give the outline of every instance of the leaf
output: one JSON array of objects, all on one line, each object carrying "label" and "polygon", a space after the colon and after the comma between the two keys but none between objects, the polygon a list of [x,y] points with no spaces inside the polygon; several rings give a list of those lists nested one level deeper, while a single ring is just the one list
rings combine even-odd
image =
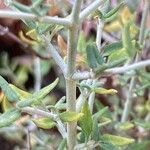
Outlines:
[{"label": "leaf", "polygon": [[87,45],[86,40],[86,38],[84,34],[84,32],[80,32],[78,43],[78,47],[77,50],[81,53],[85,53],[86,49],[86,43]]},{"label": "leaf", "polygon": [[103,116],[103,114],[107,112],[108,111],[108,107],[105,107],[101,109],[93,115],[93,118],[97,118],[98,119]]},{"label": "leaf", "polygon": [[44,129],[51,129],[52,128],[57,124],[49,118],[39,118],[37,119],[32,119],[32,120],[37,126],[38,127]]},{"label": "leaf", "polygon": [[56,149],[59,150],[65,150],[65,149],[67,145],[67,140],[65,139],[63,139],[59,145],[60,146]]},{"label": "leaf", "polygon": [[21,112],[19,110],[15,109],[10,109],[12,110],[9,110],[1,115],[0,116],[0,128],[3,127],[9,126],[10,125],[21,117]]},{"label": "leaf", "polygon": [[124,137],[108,134],[104,134],[101,138],[102,142],[107,143],[109,143],[116,146],[124,146],[132,143],[136,140],[129,138]]},{"label": "leaf", "polygon": [[122,38],[123,46],[127,52],[130,57],[133,57],[134,56],[136,51],[135,50],[132,45],[132,41],[130,33],[130,22],[129,22],[125,24],[124,25],[122,32]]},{"label": "leaf", "polygon": [[104,3],[103,7],[100,9],[101,12],[104,16],[108,11],[109,9],[111,4],[110,0],[105,0]]},{"label": "leaf", "polygon": [[124,123],[119,123],[115,125],[116,130],[125,131],[130,129],[134,127],[134,124],[129,122],[122,122]]},{"label": "leaf", "polygon": [[97,63],[99,64],[97,65],[102,65],[104,62],[104,60],[97,47],[95,43],[93,43],[93,49]]},{"label": "leaf", "polygon": [[122,49],[115,51],[110,54],[108,58],[108,62],[110,63],[123,59],[128,59],[129,57],[127,52],[125,48],[122,48]]},{"label": "leaf", "polygon": [[103,56],[108,56],[113,52],[119,50],[123,48],[122,42],[115,42],[113,43],[112,43],[103,47]]},{"label": "leaf", "polygon": [[84,115],[80,121],[79,119],[79,123],[82,130],[86,137],[87,140],[90,135],[92,131],[93,125],[92,115],[90,111],[89,106],[87,101],[86,100],[81,111],[81,113],[85,114]]},{"label": "leaf", "polygon": [[116,6],[116,7],[107,13],[102,17],[107,18],[108,18],[112,16],[116,13],[117,13],[120,8],[124,5],[124,2],[121,2],[121,3]]},{"label": "leaf", "polygon": [[91,135],[92,140],[97,141],[95,142],[99,141],[100,137],[100,133],[98,125],[98,121],[97,118],[94,118],[93,121],[93,127]]},{"label": "leaf", "polygon": [[4,94],[8,99],[8,101],[12,102],[19,101],[19,98],[16,93],[9,85],[7,81],[1,76],[0,77],[0,86]]},{"label": "leaf", "polygon": [[147,140],[147,141],[142,140],[142,141],[138,143],[134,143],[128,146],[129,147],[125,150],[149,150],[150,145],[150,141]]},{"label": "leaf", "polygon": [[92,69],[97,67],[97,63],[94,52],[93,51],[93,46],[94,45],[88,44],[86,48],[87,60],[89,67],[92,68]]},{"label": "leaf", "polygon": [[21,101],[17,102],[17,106],[20,107],[24,107],[32,105],[34,103],[36,103],[40,101],[58,84],[59,79],[57,78],[54,82],[47,86],[43,88],[39,91],[34,93],[29,97],[28,98]]},{"label": "leaf", "polygon": [[3,112],[5,112],[9,110],[13,107],[11,103],[8,101],[6,96],[4,96],[3,99],[2,104],[2,108]]},{"label": "leaf", "polygon": [[99,124],[99,127],[105,126],[111,123],[112,120],[110,118],[106,117],[102,117],[100,121],[102,122]]},{"label": "leaf", "polygon": [[150,121],[148,121],[137,119],[139,120],[135,120],[134,123],[139,126],[145,129],[150,129]]},{"label": "leaf", "polygon": [[100,143],[101,150],[121,150],[119,148],[109,143]]},{"label": "leaf", "polygon": [[60,119],[64,122],[72,122],[77,121],[82,118],[84,114],[82,113],[78,113],[71,111],[66,111],[64,112],[59,114]]},{"label": "leaf", "polygon": [[15,91],[19,98],[21,100],[25,99],[31,96],[31,94],[25,91],[20,89],[14,85],[13,84],[9,84],[10,87]]},{"label": "leaf", "polygon": [[117,92],[117,90],[113,89],[106,89],[102,88],[98,87],[100,88],[92,88],[91,90],[97,94],[116,94]]},{"label": "leaf", "polygon": [[3,92],[0,92],[0,103],[1,103],[4,97],[4,96]]}]

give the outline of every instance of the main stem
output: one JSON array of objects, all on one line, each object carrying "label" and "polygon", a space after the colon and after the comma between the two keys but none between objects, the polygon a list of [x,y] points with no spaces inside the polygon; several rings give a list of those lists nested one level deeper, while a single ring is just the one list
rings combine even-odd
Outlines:
[{"label": "main stem", "polygon": [[[68,34],[68,41],[67,58],[67,64],[66,81],[66,90],[67,106],[67,110],[70,111],[76,111],[76,82],[72,77],[72,76],[75,71],[75,61],[77,49],[78,36],[79,28],[80,27],[78,21],[79,23],[79,16],[82,0],[76,0],[74,6],[72,10],[71,16],[71,20],[72,24],[69,29]],[[72,122],[67,124],[67,141],[68,149],[71,150],[73,149],[76,143],[76,134],[77,122]]]}]

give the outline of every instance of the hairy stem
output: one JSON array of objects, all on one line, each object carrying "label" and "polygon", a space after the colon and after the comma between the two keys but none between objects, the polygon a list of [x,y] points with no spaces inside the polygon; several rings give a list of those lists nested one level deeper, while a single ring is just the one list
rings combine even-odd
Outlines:
[{"label": "hairy stem", "polygon": [[[67,110],[70,111],[76,111],[76,81],[72,79],[72,76],[75,71],[75,61],[77,49],[78,36],[79,28],[78,19],[79,21],[79,16],[82,0],[76,0],[74,6],[72,10],[71,17],[72,25],[69,29],[68,34],[68,39],[67,56],[67,63],[66,80],[66,92],[67,106]],[[76,143],[76,134],[77,122],[72,122],[67,124],[67,139],[68,149],[71,150],[72,150]]]},{"label": "hairy stem", "polygon": [[21,12],[16,11],[4,10],[0,10],[0,18],[4,18],[19,19],[29,20],[36,21],[40,21],[42,23],[47,23],[61,25],[66,26],[70,26],[71,24],[69,19],[56,17],[45,16],[40,18],[37,16],[33,14]]},{"label": "hairy stem", "polygon": [[34,87],[35,91],[39,91],[41,87],[41,67],[40,58],[36,57],[34,59],[34,70],[35,82]]}]

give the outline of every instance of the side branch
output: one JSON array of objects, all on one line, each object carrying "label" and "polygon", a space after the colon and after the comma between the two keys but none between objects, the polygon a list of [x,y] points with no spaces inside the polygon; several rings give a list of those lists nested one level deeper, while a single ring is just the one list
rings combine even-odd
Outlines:
[{"label": "side branch", "polygon": [[53,59],[54,59],[56,63],[60,68],[64,75],[66,71],[66,65],[62,58],[59,54],[55,48],[49,41],[46,37],[44,37],[46,45],[47,52],[48,51],[51,55]]},{"label": "side branch", "polygon": [[[140,61],[142,62],[135,63],[131,65],[120,67],[116,67],[111,69],[107,69],[101,74],[107,74],[105,75],[110,74],[108,75],[113,74],[119,74],[126,73],[127,71],[139,69],[143,67],[148,66],[150,65],[150,60],[146,60],[144,61]],[[76,72],[73,76],[74,79],[78,80],[92,78],[94,77],[94,73],[86,71],[82,72]]]},{"label": "side branch", "polygon": [[0,18],[7,18],[16,19],[20,20],[20,19],[36,21],[38,20],[39,21],[42,23],[47,23],[61,25],[65,26],[69,26],[71,25],[70,20],[65,18],[53,17],[49,16],[39,17],[33,14],[21,12],[16,11],[4,10],[0,10]]},{"label": "side branch", "polygon": [[99,6],[103,4],[103,1],[101,0],[97,0],[93,2],[86,8],[80,13],[79,20],[81,22],[88,16],[97,9],[98,9]]}]

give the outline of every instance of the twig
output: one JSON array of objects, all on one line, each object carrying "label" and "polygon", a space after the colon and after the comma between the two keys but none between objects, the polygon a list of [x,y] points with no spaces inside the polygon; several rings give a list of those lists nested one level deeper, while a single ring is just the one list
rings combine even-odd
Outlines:
[{"label": "twig", "polygon": [[32,115],[36,114],[41,116],[50,118],[54,121],[58,123],[56,125],[61,134],[63,138],[66,138],[67,135],[66,130],[60,119],[58,115],[53,113],[48,112],[35,108],[29,107],[25,107],[20,110],[23,112],[25,112]]},{"label": "twig", "polygon": [[96,0],[94,1],[86,8],[80,13],[79,20],[81,22],[88,16],[97,9],[98,9],[99,6],[102,5],[103,1],[99,0]]},{"label": "twig", "polygon": [[[150,64],[150,60],[146,60],[144,61],[138,62],[131,65],[121,67],[117,67],[110,69],[106,69],[102,74],[106,75],[119,74],[127,73],[128,71],[133,70],[139,69],[143,67],[149,66]],[[93,78],[94,75],[95,74],[87,71],[83,71],[85,72],[78,72],[74,73],[73,78],[77,80],[86,79]]]},{"label": "twig", "polygon": [[101,43],[102,35],[102,31],[104,24],[102,20],[98,19],[97,28],[96,41],[97,47],[100,52],[101,50]]},{"label": "twig", "polygon": [[21,12],[16,11],[4,10],[0,10],[0,18],[4,18],[19,19],[30,20],[34,21],[38,21],[42,23],[57,24],[57,25],[70,26],[71,24],[70,20],[66,18],[53,17],[47,16],[41,17],[41,18],[33,14]]},{"label": "twig", "polygon": [[35,91],[39,91],[41,87],[41,66],[40,59],[37,57],[35,57],[34,60],[34,70],[35,82],[34,87]]},{"label": "twig", "polygon": [[56,63],[60,68],[65,75],[66,69],[66,65],[62,58],[59,54],[56,49],[49,41],[47,37],[43,36],[44,40],[45,38],[46,48],[49,53],[50,51],[51,56],[52,56]]}]

